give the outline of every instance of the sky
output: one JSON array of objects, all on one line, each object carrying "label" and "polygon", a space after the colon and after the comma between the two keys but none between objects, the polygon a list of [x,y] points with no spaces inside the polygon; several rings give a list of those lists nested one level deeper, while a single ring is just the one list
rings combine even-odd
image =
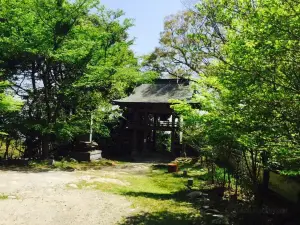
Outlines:
[{"label": "sky", "polygon": [[160,33],[163,29],[164,18],[169,15],[177,13],[179,11],[184,9],[184,7],[180,0],[101,0],[102,4],[106,6],[107,8],[115,10],[118,9],[122,9],[125,13],[127,18],[131,18],[135,20],[135,26],[130,29],[129,32],[130,36],[136,38],[134,46],[131,47],[137,55],[140,56],[151,52],[159,45],[159,41]]}]

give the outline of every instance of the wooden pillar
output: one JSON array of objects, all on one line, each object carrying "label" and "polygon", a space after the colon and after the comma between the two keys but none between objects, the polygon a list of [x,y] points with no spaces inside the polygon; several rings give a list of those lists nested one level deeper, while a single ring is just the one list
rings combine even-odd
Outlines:
[{"label": "wooden pillar", "polygon": [[143,141],[143,152],[147,152],[147,137],[148,133],[146,129],[144,130]]},{"label": "wooden pillar", "polygon": [[156,140],[156,128],[158,121],[157,122],[158,118],[157,114],[155,114],[154,116],[154,120],[153,135],[153,150],[156,151],[156,145],[157,147]]},{"label": "wooden pillar", "polygon": [[144,122],[143,127],[144,125],[143,136],[143,152],[146,152],[147,150],[147,143],[148,127],[149,122],[148,119],[149,119],[148,116],[148,112],[145,111],[144,114]]},{"label": "wooden pillar", "polygon": [[137,152],[137,131],[135,128],[133,131],[133,138],[132,142],[133,140],[132,144],[133,142],[132,149],[132,154],[138,153]]},{"label": "wooden pillar", "polygon": [[178,119],[178,129],[180,132],[180,138],[179,136],[180,142],[179,140],[180,144],[182,144],[183,138],[183,133],[181,128],[183,124],[183,118],[180,116]]},{"label": "wooden pillar", "polygon": [[174,153],[175,143],[175,116],[176,115],[172,114],[172,122],[171,137],[171,152]]},{"label": "wooden pillar", "polygon": [[137,129],[135,127],[138,121],[138,113],[136,109],[132,109],[134,110],[133,115],[133,122],[134,126],[133,128],[132,143],[132,155],[138,154],[136,153],[138,152],[137,145]]}]

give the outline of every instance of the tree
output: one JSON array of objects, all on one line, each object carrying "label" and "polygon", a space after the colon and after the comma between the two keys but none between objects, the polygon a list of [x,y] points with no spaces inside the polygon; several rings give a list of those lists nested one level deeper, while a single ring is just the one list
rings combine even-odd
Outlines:
[{"label": "tree", "polygon": [[[195,30],[193,35],[183,32],[181,40],[195,37],[195,42],[204,48],[203,50],[180,45],[188,41],[180,42],[169,41],[171,48],[166,49],[163,42],[161,48],[167,50],[159,59],[170,64],[170,56],[174,57],[174,49],[178,49],[190,56],[192,55],[205,56],[209,62],[204,68],[205,73],[197,71],[200,76],[197,89],[199,94],[195,98],[201,107],[193,107],[186,103],[174,104],[175,110],[184,116],[187,141],[193,141],[199,149],[207,149],[216,155],[235,163],[240,160],[245,174],[245,180],[248,180],[256,194],[260,193],[260,175],[262,170],[274,169],[275,164],[282,174],[293,175],[299,174],[299,127],[299,72],[300,48],[299,37],[299,14],[300,8],[298,3],[294,1],[270,0],[263,1],[229,0],[223,1],[205,0],[197,5],[197,22],[187,23]],[[202,29],[196,29],[201,22],[205,19],[203,24],[209,32]],[[178,33],[169,31],[168,26],[164,34],[174,35]],[[185,71],[191,76],[195,72],[189,69]],[[180,74],[185,75],[180,69],[176,69]],[[209,52],[207,46],[214,46]],[[206,46],[208,40],[211,40],[211,44]],[[196,63],[198,67],[203,64]],[[158,63],[157,69],[162,64]],[[211,53],[207,57],[206,53]]]},{"label": "tree", "polygon": [[207,72],[207,68],[213,61],[216,56],[219,55],[220,47],[224,37],[216,27],[214,21],[212,21],[197,11],[192,8],[191,9],[177,13],[166,18],[164,25],[164,30],[161,34],[160,43],[160,47],[157,47],[152,54],[145,56],[144,64],[148,69],[156,71],[165,75],[182,78],[196,79],[200,76],[205,76]]},{"label": "tree", "polygon": [[[284,164],[287,159],[290,163],[298,161],[299,153],[296,149],[299,144],[298,139],[299,131],[298,122],[299,105],[298,101],[299,89],[299,72],[298,68],[299,60],[299,4],[293,1],[277,1],[217,1],[206,2],[210,9],[214,8],[216,20],[220,21],[226,34],[226,42],[223,48],[223,63],[218,66],[220,72],[218,76],[220,80],[229,90],[228,102],[240,118],[243,129],[243,133],[239,139],[241,143],[249,149],[256,149],[260,151],[267,151],[272,159],[277,158],[279,164]],[[294,172],[299,172],[299,166],[295,163]]]},{"label": "tree", "polygon": [[[12,83],[11,89],[22,98],[25,104],[21,113],[22,125],[19,129],[26,137],[27,152],[40,156],[41,151],[44,158],[48,157],[49,151],[58,144],[72,141],[76,135],[88,133],[89,127],[90,113],[103,107],[107,109],[112,99],[122,97],[136,83],[143,79],[137,60],[130,48],[132,41],[128,39],[127,31],[132,25],[131,20],[125,19],[121,22],[122,11],[113,12],[104,8],[95,0],[80,0],[74,1],[54,0],[48,1],[40,0],[10,1],[2,0],[0,14],[0,56],[2,60],[0,67],[3,72],[4,77]],[[104,110],[107,116],[112,110]]]},{"label": "tree", "polygon": [[11,124],[11,115],[16,115],[21,108],[22,107],[22,103],[21,101],[16,99],[6,91],[10,84],[6,81],[1,81],[0,84],[0,119],[1,123],[0,124],[0,128],[1,142],[4,141],[5,143],[5,152],[4,157],[8,157],[8,151],[10,144],[11,140],[10,136],[12,133],[16,134],[16,132],[12,132],[10,124]]}]

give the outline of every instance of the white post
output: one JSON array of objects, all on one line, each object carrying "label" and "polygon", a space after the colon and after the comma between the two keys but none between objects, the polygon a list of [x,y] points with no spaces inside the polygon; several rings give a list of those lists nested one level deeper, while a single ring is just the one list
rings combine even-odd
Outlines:
[{"label": "white post", "polygon": [[92,138],[93,130],[92,125],[93,127],[93,113],[91,112],[90,128],[90,131],[89,142],[92,143]]},{"label": "white post", "polygon": [[179,118],[179,124],[178,122],[180,133],[180,144],[182,144],[183,134],[182,130],[183,122],[183,118],[181,115]]}]

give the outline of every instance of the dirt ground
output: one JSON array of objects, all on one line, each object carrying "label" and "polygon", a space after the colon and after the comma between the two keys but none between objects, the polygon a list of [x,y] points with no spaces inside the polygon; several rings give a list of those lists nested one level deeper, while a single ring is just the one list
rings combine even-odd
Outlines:
[{"label": "dirt ground", "polygon": [[131,203],[123,197],[94,190],[81,190],[77,189],[76,183],[82,180],[88,181],[95,180],[99,182],[114,183],[122,185],[128,185],[119,180],[105,177],[108,174],[112,175],[115,174],[139,173],[147,170],[150,166],[137,164],[129,166],[122,166],[115,168],[108,168],[98,171],[72,172],[53,171],[36,173],[32,172],[0,171],[0,194],[9,195],[8,199],[4,200],[0,200],[0,225],[51,225],[55,224],[66,225],[110,225],[117,224],[123,218],[132,214],[136,210],[131,207]]}]

